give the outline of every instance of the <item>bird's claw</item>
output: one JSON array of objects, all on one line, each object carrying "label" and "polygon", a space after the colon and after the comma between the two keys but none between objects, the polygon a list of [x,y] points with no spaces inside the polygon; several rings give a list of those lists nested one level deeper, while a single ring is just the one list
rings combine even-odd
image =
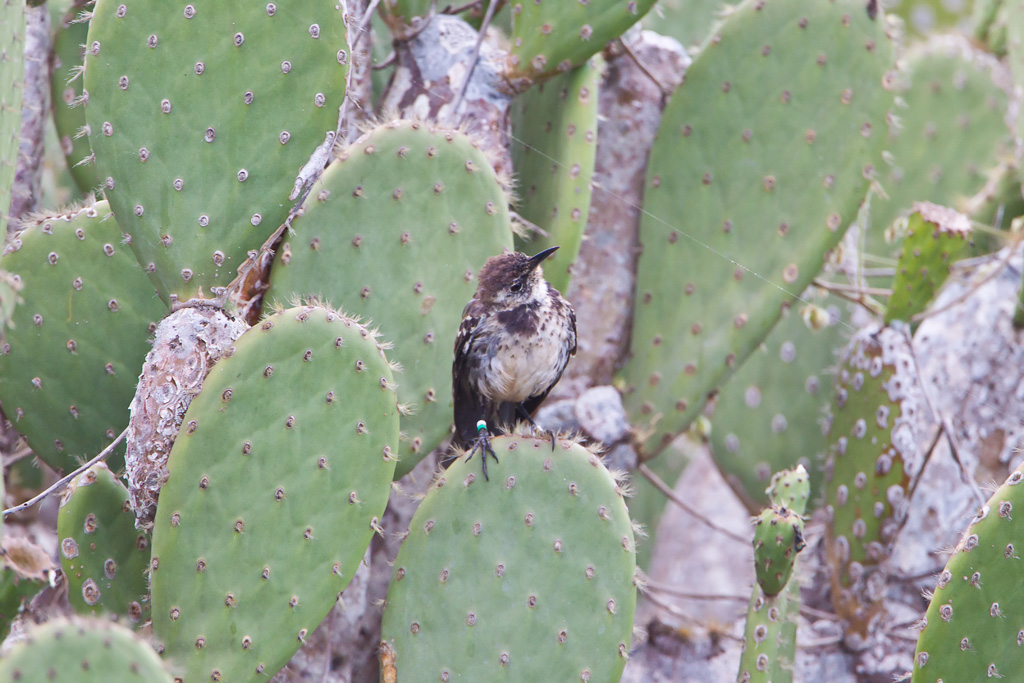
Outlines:
[{"label": "bird's claw", "polygon": [[490,434],[486,427],[486,423],[478,424],[478,435],[473,441],[467,460],[468,462],[477,450],[480,450],[481,454],[483,474],[485,478],[485,481],[489,481],[487,470],[487,455],[493,457],[496,463],[499,461],[493,448],[490,441]]}]

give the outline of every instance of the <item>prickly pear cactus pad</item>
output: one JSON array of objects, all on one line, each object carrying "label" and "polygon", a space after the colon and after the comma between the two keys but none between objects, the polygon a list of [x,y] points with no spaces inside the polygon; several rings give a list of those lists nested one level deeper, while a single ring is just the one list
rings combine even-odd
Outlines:
[{"label": "prickly pear cactus pad", "polygon": [[102,461],[77,477],[63,495],[57,520],[61,567],[68,585],[68,597],[73,609],[81,615],[101,615],[108,612],[128,626],[141,626],[149,617],[149,590],[146,580],[150,557],[149,534],[135,530],[135,517],[128,504],[128,491]]},{"label": "prickly pear cactus pad", "polygon": [[546,280],[562,292],[567,291],[570,277],[569,266],[576,260],[589,212],[597,143],[598,88],[604,63],[600,57],[596,57],[572,71],[535,86],[516,98],[512,105],[512,158],[519,182],[520,201],[517,207],[519,215],[544,230],[548,235],[532,235],[528,241],[517,239],[517,250],[534,254],[551,246],[560,246],[559,250],[544,266]]},{"label": "prickly pear cactus pad", "polygon": [[684,47],[698,47],[705,40],[720,17],[723,7],[721,0],[659,0],[641,22],[644,29],[652,30],[662,35],[674,38]]},{"label": "prickly pear cactus pad", "polygon": [[1021,535],[1014,516],[1024,505],[1024,470],[1018,467],[977,513],[941,574],[926,614],[918,641],[912,683],[998,679],[1012,680],[1024,665],[1024,615],[1020,608],[1020,555]]},{"label": "prickly pear cactus pad", "polygon": [[[16,307],[0,341],[0,401],[16,429],[25,435],[36,454],[55,470],[70,470],[108,445],[128,423],[128,410],[142,361],[148,349],[147,336],[166,310],[137,263],[104,201],[64,214],[45,216],[16,235],[0,261],[0,268],[14,276],[22,303]],[[122,467],[123,457],[116,454],[110,462],[114,470]]]},{"label": "prickly pear cactus pad", "polygon": [[91,22],[86,51],[86,115],[97,168],[112,208],[137,255],[166,300],[173,294],[182,300],[232,281],[248,250],[256,248],[285,220],[297,171],[336,126],[349,66],[349,49],[340,5],[334,0],[251,2],[215,0],[194,0],[186,4],[144,2],[140,0],[98,0]]},{"label": "prickly pear cactus pad", "polygon": [[888,128],[886,163],[879,166],[879,180],[888,198],[879,196],[872,197],[868,250],[879,255],[888,255],[892,247],[886,247],[883,237],[896,218],[909,213],[916,201],[934,201],[965,212],[967,199],[985,187],[989,171],[1013,153],[1013,138],[1006,119],[1012,83],[1008,69],[991,55],[972,47],[965,38],[950,36],[938,36],[912,50],[906,61],[906,88],[899,94],[904,105],[893,110],[899,123]]},{"label": "prickly pear cactus pad", "polygon": [[487,258],[513,246],[506,195],[485,154],[463,133],[421,122],[393,121],[372,130],[339,155],[312,190],[303,216],[299,217],[276,256],[265,302],[285,302],[298,295],[316,295],[383,326],[396,348],[388,356],[403,365],[398,397],[412,412],[402,417],[403,442],[396,474],[402,476],[447,435],[451,422],[451,375],[452,347],[465,305],[476,291],[476,274]]},{"label": "prickly pear cactus pad", "polygon": [[516,87],[524,88],[535,82],[580,65],[604,48],[605,44],[620,36],[650,10],[656,0],[594,0],[586,2],[566,2],[559,0],[514,0],[509,7],[512,16],[511,47],[508,59],[506,78]]},{"label": "prickly pear cactus pad", "polygon": [[234,354],[221,360],[211,371],[200,394],[191,403],[169,459],[169,480],[162,490],[154,526],[152,568],[153,634],[164,644],[168,664],[185,681],[243,681],[269,677],[282,667],[321,621],[354,574],[388,499],[398,443],[398,418],[392,370],[374,333],[351,318],[318,304],[279,311],[245,333],[236,341]]},{"label": "prickly pear cactus pad", "polygon": [[790,683],[793,679],[796,642],[796,622],[800,607],[800,587],[795,579],[786,584],[785,590],[772,597],[766,596],[760,585],[755,584],[748,608],[743,647],[737,683]]},{"label": "prickly pear cactus pad", "polygon": [[896,537],[906,518],[910,494],[922,468],[927,441],[926,435],[915,433],[916,413],[928,409],[907,334],[890,327],[868,326],[857,333],[843,353],[835,383],[825,476],[827,562],[830,566],[833,604],[838,615],[850,621],[849,632],[864,636],[881,609],[879,585],[884,585],[884,563],[890,556]]},{"label": "prickly pear cactus pad", "polygon": [[6,235],[11,201],[11,188],[15,173],[20,138],[23,89],[25,25],[25,3],[18,0],[8,0],[0,4],[0,52],[4,56],[0,61],[0,235]]},{"label": "prickly pear cactus pad", "polygon": [[84,59],[83,49],[87,39],[89,24],[86,18],[78,15],[83,9],[79,7],[71,10],[62,20],[54,35],[51,57],[52,70],[51,79],[51,104],[60,147],[65,156],[70,174],[81,191],[88,192],[97,189],[100,183],[95,165],[87,158],[91,156],[89,140],[84,130],[86,123],[84,107],[80,106],[83,89],[83,79],[80,72]]},{"label": "prickly pear cactus pad", "polygon": [[[791,555],[784,560],[786,576],[784,580],[774,572],[765,572],[764,553],[765,545],[759,550],[755,537],[755,559],[758,581],[754,586],[747,616],[738,680],[747,683],[788,683],[792,681],[796,646],[796,620],[801,604],[800,583],[797,575],[798,555],[803,546],[801,517],[805,512],[810,493],[810,483],[807,471],[801,464],[791,470],[784,470],[775,474],[767,491],[772,504],[757,520],[765,519],[765,524],[758,524],[755,534],[761,534],[774,521],[792,530],[800,529],[800,535],[794,534],[785,541],[793,542]],[[769,533],[768,540],[769,552],[776,539]]]},{"label": "prickly pear cactus pad", "polygon": [[133,683],[170,683],[172,679],[152,647],[126,627],[98,618],[57,618],[29,630],[24,639],[15,644],[0,662],[0,682],[51,681],[73,683]]},{"label": "prickly pear cactus pad", "polygon": [[574,442],[558,440],[553,453],[550,440],[513,434],[491,440],[500,463],[489,462],[489,482],[481,476],[479,458],[461,459],[437,478],[416,513],[396,561],[386,603],[382,632],[385,649],[393,657],[399,681],[619,681],[627,657],[633,624],[635,555],[633,531],[620,486],[594,454]]},{"label": "prickly pear cactus pad", "polygon": [[798,515],[805,515],[812,488],[809,474],[806,468],[801,464],[792,469],[778,472],[772,477],[771,483],[766,491],[773,505],[786,507]]},{"label": "prickly pear cactus pad", "polygon": [[799,515],[784,507],[773,506],[764,510],[755,520],[755,531],[753,541],[758,582],[766,595],[771,597],[780,593],[791,578],[797,553],[804,547],[803,534],[803,520]]},{"label": "prickly pear cactus pad", "polygon": [[710,393],[757,347],[781,314],[781,306],[806,288],[855,215],[880,158],[886,115],[893,98],[882,86],[893,55],[881,18],[872,20],[861,1],[849,0],[810,4],[796,0],[747,0],[727,18],[694,61],[666,109],[650,156],[640,231],[643,250],[638,263],[631,359],[623,370],[624,402],[635,427],[647,435],[642,448],[649,453],[659,451],[698,416]]},{"label": "prickly pear cactus pad", "polygon": [[907,223],[906,235],[902,242],[897,268],[885,317],[887,324],[898,319],[909,323],[913,316],[925,310],[934,297],[937,290],[948,277],[951,265],[968,246],[972,230],[969,218],[955,210],[927,202],[916,203]]},{"label": "prickly pear cactus pad", "polygon": [[784,314],[765,340],[722,386],[716,399],[712,416],[711,441],[714,460],[726,480],[753,513],[758,509],[772,472],[802,462],[811,473],[814,490],[820,490],[821,468],[828,443],[822,430],[829,398],[830,369],[835,366],[838,350],[843,344],[842,310],[834,297],[827,297],[813,287],[802,294],[803,302],[796,302]]}]

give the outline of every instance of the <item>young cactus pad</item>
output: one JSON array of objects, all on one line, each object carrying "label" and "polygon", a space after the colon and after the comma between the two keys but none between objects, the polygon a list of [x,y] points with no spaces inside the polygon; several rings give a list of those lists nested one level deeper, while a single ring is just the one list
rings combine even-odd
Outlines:
[{"label": "young cactus pad", "polygon": [[[37,455],[55,470],[74,470],[81,460],[97,454],[128,425],[129,409],[142,362],[148,349],[147,337],[166,310],[138,265],[104,201],[64,214],[44,217],[16,235],[0,261],[0,268],[11,274],[19,289],[20,302],[0,339],[0,400],[14,427],[25,436]],[[121,454],[109,461],[115,470],[123,466]]]},{"label": "young cactus pad", "polygon": [[938,289],[948,277],[952,263],[968,246],[972,230],[968,217],[952,209],[925,202],[916,203],[907,223],[907,231],[902,243],[895,276],[885,318],[887,323],[900,319],[910,325],[913,316],[923,311],[930,304]]},{"label": "young cactus pad", "polygon": [[939,578],[919,636],[913,671],[912,683],[934,683],[938,681],[1011,680],[1024,668],[1024,615],[1020,609],[1021,559],[1022,536],[1016,517],[1024,506],[1024,469],[1018,467],[975,516]]},{"label": "young cactus pad", "polygon": [[666,109],[649,160],[640,233],[643,249],[638,264],[631,358],[623,370],[624,402],[635,427],[648,435],[642,450],[657,453],[699,415],[709,396],[761,342],[780,315],[782,305],[801,293],[818,273],[828,251],[837,245],[866,193],[884,141],[885,117],[893,98],[882,86],[893,55],[882,17],[874,20],[860,0],[809,3],[798,0],[748,0],[733,11],[693,62]]},{"label": "young cactus pad", "polygon": [[151,580],[154,636],[162,642],[171,668],[186,681],[247,681],[271,676],[281,668],[323,619],[354,574],[387,503],[398,444],[398,417],[392,370],[374,333],[350,318],[317,304],[280,311],[250,329],[236,341],[234,354],[219,361],[207,377],[202,392],[191,402],[169,459],[169,480],[162,490],[154,524]]},{"label": "young cactus pad", "polygon": [[778,472],[774,474],[766,491],[773,505],[786,507],[798,515],[802,516],[806,513],[811,491],[811,483],[808,471],[803,465],[797,465],[795,468]]},{"label": "young cactus pad", "polygon": [[420,122],[394,121],[373,129],[340,154],[313,188],[303,216],[297,218],[275,258],[266,302],[285,302],[298,295],[315,295],[382,325],[396,346],[389,356],[404,366],[398,393],[400,402],[409,406],[411,414],[402,416],[403,442],[397,472],[398,477],[407,472],[448,434],[451,423],[451,375],[452,349],[464,307],[476,291],[476,274],[487,258],[513,246],[506,195],[486,155],[463,133]]},{"label": "young cactus pad", "polygon": [[99,618],[56,618],[41,625],[30,628],[23,639],[16,643],[0,660],[0,683],[50,682],[63,683],[171,683],[171,677],[153,648],[128,628]]},{"label": "young cactus pad", "polygon": [[57,521],[61,567],[68,585],[68,597],[72,607],[78,614],[99,616],[108,613],[130,626],[141,626],[149,617],[149,588],[145,579],[150,559],[150,540],[148,534],[135,529],[135,517],[128,504],[128,491],[102,461],[77,477],[63,495]]},{"label": "young cactus pad", "polygon": [[552,246],[560,246],[559,250],[545,265],[545,278],[561,292],[567,291],[570,277],[569,266],[576,260],[589,214],[592,178],[595,164],[597,141],[598,88],[604,63],[600,57],[596,57],[572,71],[535,86],[515,99],[512,106],[512,145],[513,165],[520,180],[520,201],[517,208],[519,215],[541,228],[547,235],[532,235],[528,243],[516,243],[519,251],[535,253]]},{"label": "young cactus pad", "polygon": [[554,452],[548,439],[514,435],[491,440],[499,462],[489,462],[489,482],[481,476],[479,456],[460,460],[436,479],[413,518],[396,562],[387,598],[382,629],[382,668],[386,680],[389,671],[404,683],[420,681],[619,681],[625,664],[633,628],[635,551],[632,527],[619,485],[597,456],[572,441],[556,440]]},{"label": "young cactus pad", "polygon": [[256,3],[233,0],[194,0],[189,4],[127,0],[97,0],[86,46],[86,118],[99,175],[122,230],[131,237],[131,246],[164,297],[184,300],[232,281],[248,250],[257,248],[285,220],[297,171],[337,125],[338,109],[344,99],[350,52],[340,4],[334,0]]},{"label": "young cactus pad", "polygon": [[773,506],[764,510],[755,520],[754,549],[757,581],[766,595],[772,597],[780,593],[789,581],[792,574],[796,557],[805,545],[803,538],[803,521],[800,515],[784,507]]},{"label": "young cactus pad", "polygon": [[580,65],[603,48],[608,42],[617,38],[651,9],[656,0],[591,0],[587,2],[566,2],[562,0],[514,0],[510,5],[512,20],[511,41],[512,45],[508,58],[508,72],[505,76],[517,87],[523,87]]},{"label": "young cactus pad", "polygon": [[927,407],[909,340],[904,331],[888,327],[868,326],[857,333],[843,352],[835,385],[825,478],[827,560],[831,569],[832,602],[837,614],[850,622],[849,632],[865,637],[882,607],[872,587],[874,574],[883,571],[897,535],[906,518],[910,494],[923,466],[926,437],[916,433],[916,414]]},{"label": "young cactus pad", "polygon": [[[748,610],[738,681],[742,683],[789,683],[793,678],[796,643],[796,618],[800,608],[800,585],[796,576],[800,550],[803,546],[801,517],[805,512],[810,493],[810,483],[807,471],[801,464],[795,468],[776,473],[767,491],[772,504],[757,520],[765,520],[755,530],[755,559],[758,582],[754,586]],[[773,552],[778,549],[789,550],[789,546],[778,546],[774,549],[775,540],[770,533],[767,543],[758,548],[757,535],[770,528],[772,520],[801,532],[783,542],[793,541],[792,552],[783,561],[785,577],[776,576],[777,572],[765,572],[764,554]]]}]

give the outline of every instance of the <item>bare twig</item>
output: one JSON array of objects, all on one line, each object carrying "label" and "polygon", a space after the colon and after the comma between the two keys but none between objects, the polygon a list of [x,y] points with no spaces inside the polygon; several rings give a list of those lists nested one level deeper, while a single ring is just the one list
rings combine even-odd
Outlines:
[{"label": "bare twig", "polygon": [[648,591],[662,593],[676,597],[695,600],[716,600],[739,602],[745,603],[750,601],[748,596],[721,594],[699,593],[686,592],[666,584],[654,581],[648,578],[646,584]]},{"label": "bare twig", "polygon": [[824,280],[815,277],[813,284],[818,287],[825,289],[831,292],[844,292],[867,295],[878,296],[892,296],[892,290],[883,288],[872,288]]},{"label": "bare twig", "polygon": [[378,70],[386,68],[394,64],[397,58],[395,51],[392,50],[384,60],[380,62],[371,65],[371,69]]},{"label": "bare twig", "polygon": [[919,313],[911,317],[911,322],[918,322],[948,310],[962,303],[966,300],[985,284],[992,280],[1008,266],[1011,257],[1020,243],[1023,236],[1017,236],[1012,245],[1006,248],[1006,253],[997,266],[987,275],[971,285],[963,294],[952,301],[938,308]]},{"label": "bare twig", "polygon": [[439,11],[440,14],[452,15],[461,13],[475,6],[478,6],[482,4],[483,0],[472,0],[460,6],[454,7],[450,5]]},{"label": "bare twig", "polygon": [[665,87],[653,74],[643,62],[621,37],[619,42],[625,53],[648,78],[652,81],[662,94],[662,101],[666,99],[672,94],[672,90]]},{"label": "bare twig", "polygon": [[450,112],[454,119],[457,115],[457,111],[463,100],[472,76],[479,58],[480,51],[486,31],[489,26],[494,14],[498,0],[489,0],[487,10],[481,24],[466,75],[453,102]]},{"label": "bare twig", "polygon": [[102,460],[106,459],[126,436],[128,431],[128,426],[121,433],[121,434],[95,457],[71,473],[61,479],[33,498],[17,506],[3,511],[3,519],[35,505],[50,495],[62,489],[77,476]]},{"label": "bare twig", "polygon": [[352,51],[354,52],[365,33],[368,33],[367,29],[368,29],[373,14],[379,4],[380,0],[371,0],[367,7],[367,8],[356,29],[357,34],[355,39],[352,44]]},{"label": "bare twig", "polygon": [[[872,299],[865,294],[866,288],[855,285],[843,285],[839,283],[831,283],[823,280],[815,279],[813,282],[814,285],[830,291],[833,295],[850,302],[861,306],[873,315],[880,316],[884,311],[884,307],[878,302]],[[891,291],[885,290],[890,295]]]},{"label": "bare twig", "polygon": [[735,533],[716,524],[686,503],[654,472],[645,464],[641,463],[638,467],[639,472],[664,495],[686,512],[710,528],[723,534],[730,538],[746,545],[750,544],[750,539],[742,537]]}]

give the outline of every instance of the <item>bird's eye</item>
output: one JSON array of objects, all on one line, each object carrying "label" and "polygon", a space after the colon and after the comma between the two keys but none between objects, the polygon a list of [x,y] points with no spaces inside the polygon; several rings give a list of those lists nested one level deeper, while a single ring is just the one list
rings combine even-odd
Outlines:
[{"label": "bird's eye", "polygon": [[518,292],[522,289],[522,285],[523,286],[521,282],[515,282],[510,286],[510,290],[513,292]]}]

